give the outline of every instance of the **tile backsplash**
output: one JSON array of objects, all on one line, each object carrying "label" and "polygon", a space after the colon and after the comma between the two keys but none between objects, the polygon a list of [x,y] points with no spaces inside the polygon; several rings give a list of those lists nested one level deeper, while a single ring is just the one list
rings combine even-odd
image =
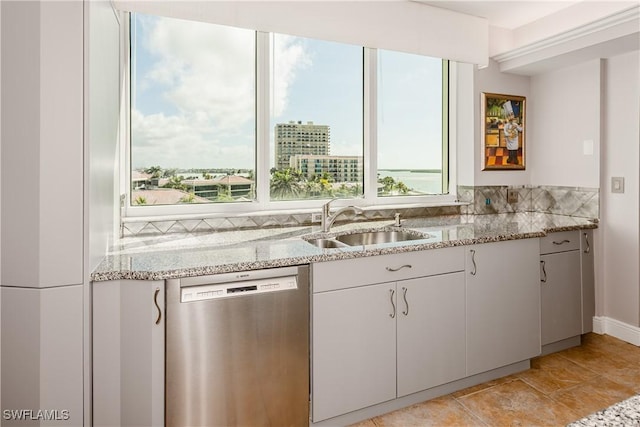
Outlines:
[{"label": "tile backsplash", "polygon": [[[232,230],[273,227],[289,227],[319,225],[319,222],[312,222],[312,213],[277,213],[261,214],[256,214],[237,216],[214,216],[190,219],[169,219],[153,221],[146,219],[124,218],[121,224],[121,237],[144,235],[178,233],[227,231]],[[348,211],[339,218],[338,222],[346,220],[353,221],[394,220],[395,213],[401,213],[401,218],[424,217],[450,215],[457,215],[461,213],[461,205],[448,206],[411,207],[399,209],[389,208],[367,208],[362,215],[356,215]]]},{"label": "tile backsplash", "polygon": [[[395,208],[368,208],[363,215],[346,214],[340,220],[361,221],[384,220],[393,220],[395,213],[399,212],[403,218],[467,214],[477,215],[503,213],[530,212],[538,212],[581,217],[594,219],[599,217],[599,190],[590,188],[547,186],[459,186],[457,193],[460,204],[449,206],[412,207],[399,209]],[[179,219],[145,220],[134,218],[124,218],[121,223],[121,237],[176,233],[209,232],[258,228],[320,225],[311,221],[311,213],[270,213],[235,216],[204,216],[199,218]],[[509,193],[517,193],[517,202],[509,203]]]},{"label": "tile backsplash", "polygon": [[[462,208],[462,213],[479,215],[484,214],[522,212],[537,212],[591,218],[599,218],[599,189],[590,188],[553,186],[459,186],[458,190],[458,199],[469,204]],[[509,193],[517,193],[517,202],[509,203],[508,197]]]}]

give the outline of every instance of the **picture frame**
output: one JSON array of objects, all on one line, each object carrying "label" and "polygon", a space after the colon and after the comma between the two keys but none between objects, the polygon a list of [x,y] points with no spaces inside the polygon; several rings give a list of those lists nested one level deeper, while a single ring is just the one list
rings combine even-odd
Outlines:
[{"label": "picture frame", "polygon": [[481,93],[481,118],[482,170],[525,170],[526,166],[526,97],[522,96],[490,93]]}]

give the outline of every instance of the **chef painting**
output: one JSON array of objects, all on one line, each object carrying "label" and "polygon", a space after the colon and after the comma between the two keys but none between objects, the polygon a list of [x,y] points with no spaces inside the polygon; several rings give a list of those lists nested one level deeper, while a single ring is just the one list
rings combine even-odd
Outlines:
[{"label": "chef painting", "polygon": [[524,109],[525,101],[524,97],[483,93],[483,114],[485,125],[483,143],[484,155],[484,170],[509,169],[524,169]]}]

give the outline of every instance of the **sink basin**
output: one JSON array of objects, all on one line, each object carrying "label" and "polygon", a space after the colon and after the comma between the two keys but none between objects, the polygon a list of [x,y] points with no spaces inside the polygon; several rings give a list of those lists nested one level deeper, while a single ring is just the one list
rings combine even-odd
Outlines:
[{"label": "sink basin", "polygon": [[332,239],[327,239],[320,238],[316,239],[312,239],[306,240],[307,242],[316,246],[320,248],[327,248],[325,249],[334,248],[338,248],[347,246],[346,244]]},{"label": "sink basin", "polygon": [[336,237],[337,240],[351,246],[366,245],[386,243],[414,240],[425,239],[425,236],[415,234],[402,231],[373,231],[371,232],[362,232],[344,235]]}]

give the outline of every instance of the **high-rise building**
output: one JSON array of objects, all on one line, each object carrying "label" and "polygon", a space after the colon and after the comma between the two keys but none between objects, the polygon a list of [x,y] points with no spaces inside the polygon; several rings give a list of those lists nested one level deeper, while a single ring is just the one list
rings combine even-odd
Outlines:
[{"label": "high-rise building", "polygon": [[330,151],[330,129],[328,125],[321,125],[315,124],[311,121],[304,124],[300,121],[291,121],[287,123],[276,124],[275,130],[275,167],[278,169],[285,169],[290,167],[290,158],[294,155],[328,155]]},{"label": "high-rise building", "polygon": [[304,155],[293,155],[290,160],[290,167],[301,172],[306,178],[310,179],[316,176],[320,176],[324,173],[328,173],[336,183],[363,183],[363,156],[357,156]]}]

